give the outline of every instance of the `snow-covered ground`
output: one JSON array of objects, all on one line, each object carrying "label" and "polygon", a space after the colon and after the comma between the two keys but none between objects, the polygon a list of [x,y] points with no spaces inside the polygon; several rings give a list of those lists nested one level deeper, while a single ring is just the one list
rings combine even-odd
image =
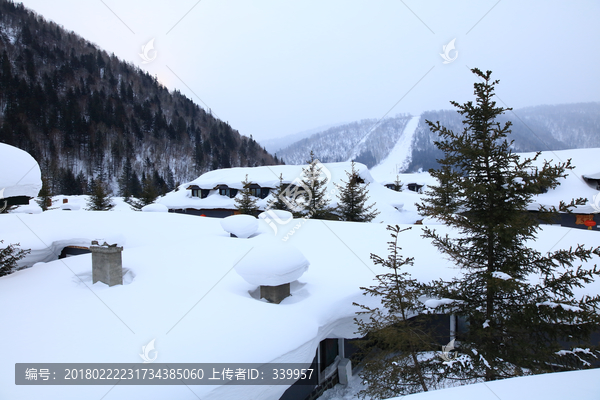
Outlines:
[{"label": "snow-covered ground", "polygon": [[[76,399],[101,398],[110,390],[109,399],[143,398],[148,399],[277,399],[284,390],[284,386],[151,386],[15,386],[14,381],[15,362],[140,362],[140,349],[154,338],[159,362],[311,362],[318,344],[323,338],[353,337],[355,329],[352,323],[356,310],[352,302],[367,304],[373,300],[362,296],[360,287],[370,285],[375,273],[383,272],[369,260],[370,253],[385,255],[389,236],[384,224],[366,224],[312,220],[304,222],[287,243],[298,248],[310,263],[308,270],[292,286],[292,296],[277,305],[256,299],[250,294],[256,289],[235,272],[234,266],[256,247],[281,241],[264,221],[260,222],[258,235],[248,239],[231,238],[221,227],[221,220],[168,213],[65,211],[57,210],[36,214],[0,214],[0,237],[11,243],[21,242],[22,248],[34,249],[28,260],[45,261],[0,279],[0,322],[0,342],[4,343],[0,365],[0,399]],[[92,284],[90,254],[56,260],[57,251],[69,244],[82,245],[94,240],[117,236],[123,245],[124,286],[108,287],[101,283]],[[415,265],[409,269],[418,280],[447,279],[459,272],[421,237],[421,227],[415,226],[400,236],[404,256],[415,257]],[[597,241],[597,232],[546,226],[533,246],[541,251]],[[599,281],[578,293],[600,293]],[[454,234],[449,228],[439,226],[441,233]]]},{"label": "snow-covered ground", "polygon": [[[310,362],[322,338],[355,337],[353,301],[374,306],[372,298],[363,297],[360,287],[372,285],[374,275],[383,271],[370,260],[369,254],[387,255],[388,223],[411,223],[418,219],[414,205],[423,196],[406,190],[398,194],[376,182],[362,165],[360,175],[368,182],[371,198],[382,212],[376,223],[369,224],[297,219],[279,226],[266,219],[260,219],[257,234],[247,239],[231,238],[220,223],[224,220],[161,212],[135,212],[120,199],[113,199],[117,205],[111,212],[85,212],[87,196],[57,196],[51,210],[41,213],[34,202],[10,214],[0,214],[0,239],[33,251],[20,263],[30,267],[0,278],[0,342],[4,344],[0,359],[0,399],[82,399],[95,398],[118,399],[278,399],[285,386],[27,386],[14,385],[15,363],[28,362],[141,362],[140,349],[154,339],[159,362],[197,363],[220,362]],[[237,274],[235,266],[254,250],[275,244],[279,247],[289,245],[297,249],[310,264],[304,274],[291,283],[292,295],[276,306],[254,297],[256,287]],[[588,387],[597,396],[598,370],[569,374],[522,378],[418,395],[413,398],[487,398],[490,387],[501,399],[520,398],[514,392],[525,393],[528,398],[561,399],[567,396],[588,399]],[[90,254],[56,260],[65,245],[87,246],[95,239],[123,245],[124,286],[108,287],[102,283],[92,284]],[[448,279],[460,272],[421,236],[421,227],[417,225],[399,237],[404,257],[415,257],[415,265],[407,269],[419,280]],[[597,173],[598,149],[552,152],[556,161],[572,158],[577,168],[557,190],[539,196],[538,201],[545,205],[576,196],[592,198],[598,191],[585,184],[580,175]],[[532,246],[542,252],[583,244],[590,246],[598,243],[598,232],[545,225]],[[229,183],[233,188],[249,173],[269,173],[260,179],[277,181],[278,173],[264,169],[216,171],[202,176],[206,184]],[[187,197],[190,192],[181,187],[158,201],[166,206],[196,206],[201,199]],[[336,388],[324,398],[349,398],[360,383],[355,377],[350,388]],[[345,179],[346,163],[331,166],[333,181]],[[279,166],[288,176],[290,182],[300,175],[300,166]],[[576,291],[576,295],[600,293],[600,281]],[[455,235],[453,230],[441,225],[436,227],[442,234]],[[577,386],[563,393],[557,386]],[[413,174],[416,178],[432,179],[428,174]],[[160,205],[147,211],[166,211]],[[234,201],[219,195],[219,202]],[[407,184],[411,177],[400,177]]]},{"label": "snow-covered ground", "polygon": [[[589,400],[598,400],[600,391],[600,368],[590,370],[566,372],[514,378],[498,381],[456,387],[394,398],[389,400],[518,400],[562,400],[566,399]],[[350,381],[348,386],[339,385],[327,391],[321,396],[319,400],[348,400],[357,399],[358,392],[364,388],[359,377],[355,375]],[[365,400],[370,400],[368,396]]]}]

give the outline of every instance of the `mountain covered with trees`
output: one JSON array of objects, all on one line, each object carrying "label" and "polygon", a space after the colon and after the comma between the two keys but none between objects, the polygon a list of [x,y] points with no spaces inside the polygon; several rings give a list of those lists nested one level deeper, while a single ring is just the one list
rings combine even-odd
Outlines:
[{"label": "mountain covered with trees", "polygon": [[80,194],[88,192],[88,182],[93,178],[105,180],[113,191],[118,187],[136,195],[144,184],[153,185],[158,193],[172,190],[177,182],[188,181],[209,170],[240,166],[272,165],[279,162],[253,139],[241,135],[227,123],[219,120],[177,90],[171,92],[145,71],[102,50],[92,43],[27,9],[21,4],[0,0],[0,141],[26,150],[38,161],[48,185],[53,193]]},{"label": "mountain covered with trees", "polygon": [[[380,121],[369,119],[337,126],[312,135],[277,151],[278,156],[290,164],[302,164],[308,153],[313,149],[318,159],[325,162],[347,161],[351,158],[366,165],[370,168],[384,160],[390,153],[396,143],[406,134],[412,134],[411,147],[408,160],[398,160],[397,164],[406,166],[403,172],[415,172],[421,168],[427,170],[438,166],[436,160],[442,157],[442,152],[434,145],[439,136],[431,131],[425,120],[437,121],[451,129],[457,131],[462,129],[462,117],[455,112],[449,110],[425,111],[421,116],[415,132],[403,132],[409,117],[405,115],[400,115]],[[514,141],[513,151],[522,152],[600,147],[600,102],[571,104],[534,106],[515,110],[499,117],[499,122],[505,122],[510,119],[513,123],[511,137]]]},{"label": "mountain covered with trees", "polygon": [[316,158],[322,162],[340,162],[352,159],[370,168],[385,159],[395,144],[399,140],[410,117],[404,114],[379,121],[375,119],[367,119],[347,124],[336,126],[303,139],[281,150],[277,151],[277,155],[288,164],[299,165],[305,162],[309,153],[313,151]]},{"label": "mountain covered with trees", "polygon": [[[498,116],[498,122],[505,123],[510,120],[512,124],[511,129],[511,138],[514,142],[511,149],[516,152],[526,152],[600,147],[600,102],[581,103],[554,105],[543,105],[518,109]],[[413,172],[421,168],[426,169],[438,167],[436,160],[442,158],[443,154],[434,144],[439,138],[437,133],[433,133],[425,121],[439,121],[443,125],[456,132],[463,129],[462,118],[456,111],[446,110],[423,112],[420,118],[419,124],[413,136],[411,160],[408,164],[407,172]]]}]

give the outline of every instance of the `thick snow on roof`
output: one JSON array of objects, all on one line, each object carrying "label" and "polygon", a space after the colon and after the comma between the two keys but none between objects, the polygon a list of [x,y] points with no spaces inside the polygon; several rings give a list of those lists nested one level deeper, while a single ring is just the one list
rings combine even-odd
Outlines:
[{"label": "thick snow on roof", "polygon": [[269,243],[254,247],[235,266],[235,271],[249,283],[256,285],[277,286],[292,282],[301,277],[307,270],[310,264],[301,252],[294,246],[290,244],[285,244],[279,240],[274,239]]},{"label": "thick snow on roof", "polygon": [[[291,285],[291,296],[276,305],[257,300],[250,294],[257,286],[248,283],[233,271],[233,266],[254,248],[272,243],[274,234],[270,226],[260,220],[259,235],[246,240],[235,240],[222,230],[219,219],[167,213],[64,211],[56,210],[36,215],[0,214],[0,237],[7,243],[20,243],[22,248],[33,250],[25,262],[44,261],[29,268],[0,278],[0,305],[0,319],[7,328],[0,330],[0,342],[5,344],[0,361],[0,398],[29,400],[46,399],[81,399],[102,398],[110,388],[110,398],[115,400],[136,398],[153,399],[203,400],[278,399],[286,386],[114,386],[18,386],[14,384],[14,364],[22,362],[142,362],[139,354],[142,347],[154,339],[158,362],[258,362],[310,362],[320,341],[325,338],[354,337],[356,330],[353,321],[357,309],[352,302],[375,306],[374,299],[363,295],[359,287],[374,285],[374,275],[385,271],[370,260],[371,252],[386,257],[389,237],[385,224],[368,224],[312,220],[304,221],[287,242],[298,248],[311,263],[310,269]],[[92,239],[110,238],[116,231],[122,235],[125,284],[108,288],[104,283],[92,284],[91,254],[55,260],[61,249],[68,245],[89,245]],[[400,235],[404,257],[415,257],[415,265],[407,268],[417,280],[449,279],[459,272],[422,237],[420,225]],[[545,225],[533,247],[542,252],[583,243],[594,244],[598,232]],[[600,281],[575,293],[600,293]],[[440,225],[438,233],[454,235],[452,230]]]},{"label": "thick snow on roof", "polygon": [[38,163],[29,153],[15,147],[0,142],[0,198],[4,198],[20,196],[35,197],[37,196],[42,186],[41,173]]},{"label": "thick snow on roof", "polygon": [[548,400],[562,400],[566,399],[589,400],[597,400],[600,392],[600,369],[564,372],[513,378],[446,389],[416,394],[396,398],[388,400],[494,400],[502,399],[507,400],[529,400],[533,399]]},{"label": "thick snow on roof", "polygon": [[161,204],[149,204],[141,208],[142,213],[143,212],[168,212],[168,208],[165,206]]},{"label": "thick snow on roof", "polygon": [[[220,184],[225,184],[232,188],[242,189],[242,182],[247,175],[250,182],[258,184],[262,187],[269,187],[273,188],[279,186],[279,175],[283,174],[283,183],[293,183],[302,177],[302,166],[271,166],[248,168],[236,168],[217,170],[206,173],[195,180],[179,186],[178,190],[169,193],[157,200],[157,203],[163,204],[172,209],[236,209],[234,199],[221,195],[217,192],[213,192],[207,198],[191,197],[191,190],[185,190],[191,185],[196,185],[205,189],[211,189]],[[420,218],[416,212],[416,208],[412,206],[414,202],[413,193],[395,192],[374,181],[365,164],[355,163],[360,175],[366,182],[370,183],[368,188],[370,197],[369,204],[375,202],[375,208],[382,213],[372,222],[403,223],[413,223]],[[351,171],[351,163],[345,162],[343,163],[327,163],[323,164],[330,178],[327,185],[327,192],[330,196],[330,206],[337,207],[337,196],[338,190],[333,183],[341,184],[348,179],[345,171]],[[267,198],[258,200],[257,205],[261,210],[265,210],[271,194]],[[402,207],[406,204],[412,204],[407,210]]]},{"label": "thick snow on roof", "polygon": [[[597,176],[600,169],[600,148],[591,148],[589,149],[578,149],[554,151],[544,151],[533,164],[539,168],[543,166],[544,159],[550,161],[554,164],[572,159],[572,164],[576,169],[567,172],[567,177],[559,180],[560,184],[557,188],[534,197],[529,207],[530,210],[538,210],[540,205],[558,207],[561,200],[568,203],[571,199],[581,197],[589,199],[587,205],[578,207],[574,211],[580,213],[595,213],[600,212],[600,204],[594,205],[594,196],[600,192],[587,184],[582,177],[588,177]],[[375,180],[382,184],[393,184],[397,175],[405,186],[402,190],[407,191],[406,184],[413,183],[432,186],[437,185],[437,181],[427,172],[405,174],[396,174],[397,169],[392,166],[386,169],[374,167],[371,171]],[[521,157],[533,158],[536,153],[519,153]],[[413,204],[405,203],[405,210],[412,210]],[[421,200],[422,196],[415,195],[415,203]],[[600,195],[596,199],[600,200]]]},{"label": "thick snow on roof", "polygon": [[[588,199],[586,206],[579,206],[573,211],[580,213],[598,213],[600,210],[594,207],[594,197],[600,193],[597,189],[590,187],[581,176],[586,175],[591,175],[597,172],[600,168],[600,148],[592,148],[590,149],[578,149],[554,151],[544,151],[533,165],[542,168],[544,160],[552,161],[552,165],[561,162],[566,162],[569,158],[575,169],[568,171],[566,178],[559,179],[560,185],[555,189],[534,197],[534,201],[528,208],[533,210],[538,209],[540,205],[558,207],[561,200],[569,203],[571,199],[580,197]],[[521,156],[532,158],[536,153],[522,153]]]},{"label": "thick snow on roof", "polygon": [[258,228],[258,219],[253,216],[249,215],[232,215],[221,220],[221,225],[224,230],[229,233],[234,234],[238,238],[247,238],[251,236],[257,232]]}]

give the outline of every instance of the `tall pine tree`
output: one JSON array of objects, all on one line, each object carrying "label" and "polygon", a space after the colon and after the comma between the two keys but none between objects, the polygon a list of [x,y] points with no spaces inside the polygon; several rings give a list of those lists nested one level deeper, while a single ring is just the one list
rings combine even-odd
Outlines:
[{"label": "tall pine tree", "polygon": [[241,198],[236,197],[234,200],[237,209],[240,214],[246,214],[255,216],[259,214],[259,209],[257,205],[257,198],[252,195],[250,189],[251,182],[248,179],[248,175],[246,175],[245,180],[241,182],[243,187],[240,191]]},{"label": "tall pine tree", "polygon": [[43,211],[47,211],[52,204],[52,194],[50,188],[49,182],[47,177],[42,177],[42,187],[38,195],[37,203]]},{"label": "tall pine tree", "polygon": [[309,160],[307,160],[307,166],[302,169],[303,173],[301,180],[301,185],[305,191],[304,196],[305,204],[305,209],[299,213],[302,216],[315,219],[338,219],[333,213],[333,209],[329,205],[329,199],[327,191],[327,183],[329,179],[327,176],[327,172],[324,167],[315,156],[313,151],[311,151]]},{"label": "tall pine tree", "polygon": [[389,255],[386,259],[374,254],[370,254],[374,264],[384,267],[387,271],[376,276],[377,286],[362,287],[363,295],[377,297],[381,302],[381,307],[372,308],[354,303],[362,309],[357,314],[364,316],[355,320],[360,334],[367,338],[359,343],[366,355],[360,375],[368,387],[359,393],[360,397],[369,397],[375,399],[385,399],[429,390],[437,386],[441,361],[433,351],[435,339],[426,325],[426,321],[414,317],[425,312],[425,305],[418,299],[423,294],[420,284],[403,268],[413,265],[413,258],[404,258],[400,253],[401,249],[398,245],[398,234],[412,228],[402,229],[397,225],[386,227],[391,233],[392,240],[388,244]]},{"label": "tall pine tree", "polygon": [[431,290],[435,296],[456,300],[447,310],[465,318],[469,329],[460,337],[461,363],[453,363],[467,378],[492,380],[514,376],[526,371],[537,373],[582,367],[594,354],[565,348],[567,341],[581,348],[600,324],[600,295],[575,297],[574,290],[593,281],[600,273],[596,267],[584,268],[577,264],[600,254],[600,247],[586,249],[583,245],[542,253],[528,246],[536,238],[541,218],[547,218],[557,211],[566,211],[586,201],[581,199],[561,203],[558,209],[541,207],[536,214],[528,211],[533,196],[546,188],[555,188],[566,171],[573,168],[569,162],[553,165],[545,160],[542,168],[534,168],[532,164],[539,154],[532,159],[519,157],[511,151],[512,141],[507,140],[511,123],[500,124],[494,120],[509,109],[498,107],[493,99],[495,87],[499,81],[491,79],[491,72],[471,71],[482,81],[474,84],[476,100],[461,104],[451,102],[465,119],[463,132],[454,132],[436,123],[427,121],[433,133],[439,134],[440,140],[434,143],[445,153],[440,161],[441,169],[429,171],[439,184],[427,192],[428,197],[418,207],[421,214],[433,217],[456,229],[459,235],[453,239],[425,226],[423,236],[429,240],[461,269],[461,274],[451,281],[435,281]]},{"label": "tall pine tree", "polygon": [[282,194],[286,189],[288,185],[283,183],[283,177],[280,173],[279,181],[279,185],[270,193],[270,197],[267,202],[267,207],[268,209],[289,211],[288,205],[282,198]]},{"label": "tall pine tree", "polygon": [[108,188],[108,186],[104,180],[104,174],[99,174],[95,179],[93,178],[91,179],[90,188],[89,199],[87,203],[87,210],[92,211],[109,211],[113,209],[115,205],[112,201]]},{"label": "tall pine tree", "polygon": [[355,167],[355,162],[352,160],[350,172],[346,171],[348,181],[343,185],[335,184],[339,191],[337,195],[339,199],[337,213],[342,221],[369,222],[375,218],[380,213],[376,210],[373,210],[375,204],[366,205],[369,198],[367,188],[370,183],[365,183],[364,179],[361,177]]}]

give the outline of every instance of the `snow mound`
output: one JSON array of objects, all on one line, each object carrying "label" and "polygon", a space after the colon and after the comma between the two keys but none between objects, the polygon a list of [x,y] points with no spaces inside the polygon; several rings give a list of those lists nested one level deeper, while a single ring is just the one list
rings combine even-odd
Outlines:
[{"label": "snow mound", "polygon": [[513,277],[503,272],[498,271],[494,271],[492,274],[493,277],[498,278],[496,279],[509,280]]},{"label": "snow mound", "polygon": [[35,204],[28,204],[30,205],[25,205],[21,206],[10,212],[12,213],[33,214],[39,214],[43,212],[43,211],[39,205]]},{"label": "snow mound", "polygon": [[444,305],[448,305],[453,303],[457,300],[444,298],[442,299],[431,299],[424,301],[424,305],[429,308],[434,309],[440,306]]},{"label": "snow mound", "polygon": [[258,218],[267,221],[273,220],[280,224],[286,224],[294,218],[291,212],[283,210],[269,210],[259,214]]},{"label": "snow mound", "polygon": [[591,369],[587,370],[552,373],[530,376],[512,378],[433,391],[394,398],[389,400],[494,400],[500,399],[507,400],[528,400],[532,399],[555,400],[569,399],[588,400],[597,400],[600,387],[600,369]]},{"label": "snow mound", "polygon": [[0,198],[5,198],[21,196],[25,196],[33,198],[37,196],[42,186],[41,173],[38,163],[29,153],[15,147],[0,142]]},{"label": "snow mound", "polygon": [[257,232],[258,228],[258,219],[250,215],[234,215],[225,218],[221,221],[221,225],[223,229],[227,232],[232,234],[239,238],[247,238],[251,236]]},{"label": "snow mound", "polygon": [[307,270],[310,263],[304,256],[301,251],[291,245],[277,241],[266,245],[257,246],[251,249],[247,255],[240,260],[235,267],[237,273],[245,280],[249,283],[255,285],[276,286],[292,282],[298,279]]},{"label": "snow mound", "polygon": [[149,204],[141,208],[142,213],[143,212],[168,212],[168,207],[162,204]]},{"label": "snow mound", "polygon": [[60,207],[62,210],[69,211],[78,211],[81,209],[81,205],[80,204],[72,203],[63,203],[65,204],[61,204]]}]

